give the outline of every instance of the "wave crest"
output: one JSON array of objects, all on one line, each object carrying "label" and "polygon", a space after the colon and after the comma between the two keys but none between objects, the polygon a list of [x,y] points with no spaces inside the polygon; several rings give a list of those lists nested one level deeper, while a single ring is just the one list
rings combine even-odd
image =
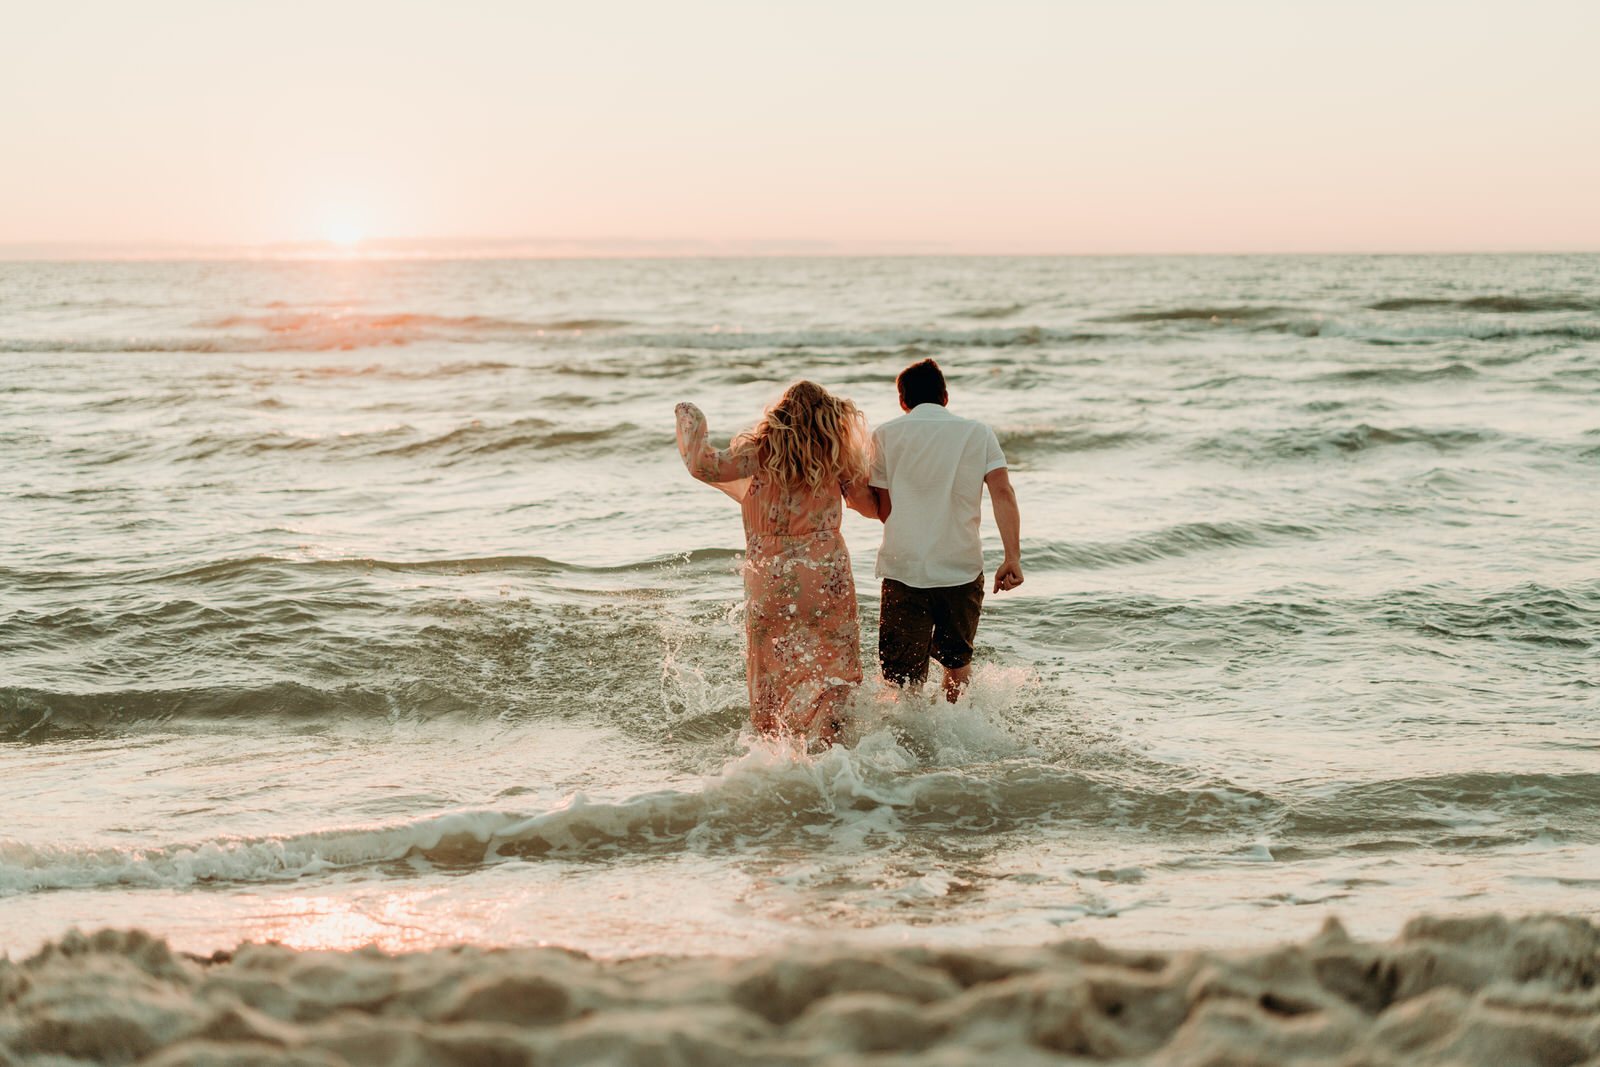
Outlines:
[{"label": "wave crest", "polygon": [[1509,314],[1600,310],[1600,303],[1577,295],[1550,294],[1541,296],[1494,295],[1464,298],[1415,297],[1388,299],[1368,305],[1369,309],[1381,311],[1445,310],[1451,309],[1468,311]]},{"label": "wave crest", "polygon": [[[179,886],[290,880],[331,870],[413,858],[446,867],[612,853],[745,850],[754,837],[776,846],[804,843],[808,849],[859,842],[863,832],[899,837],[927,832],[943,842],[978,840],[1043,820],[1130,835],[1262,836],[1315,848],[1316,842],[1398,832],[1440,840],[1493,825],[1512,838],[1529,831],[1583,827],[1600,796],[1600,774],[1469,773],[1354,783],[1315,797],[1278,797],[1215,780],[1180,781],[1130,774],[1127,768],[1090,773],[1025,759],[962,766],[926,766],[888,730],[879,730],[851,750],[838,748],[814,759],[759,744],[693,789],[659,791],[617,800],[595,800],[579,793],[537,814],[481,809],[429,815],[389,825],[347,827],[296,834],[133,847],[34,845],[0,840],[0,895],[108,885]],[[996,741],[970,715],[957,748],[943,756],[970,754],[965,745],[992,746]]]}]

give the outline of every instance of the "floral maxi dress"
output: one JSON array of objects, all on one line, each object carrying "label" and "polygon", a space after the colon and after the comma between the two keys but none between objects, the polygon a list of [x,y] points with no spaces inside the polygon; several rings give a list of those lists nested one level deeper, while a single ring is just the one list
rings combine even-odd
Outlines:
[{"label": "floral maxi dress", "polygon": [[839,531],[844,496],[869,493],[865,482],[830,485],[820,492],[775,484],[759,466],[753,444],[717,450],[708,445],[705,417],[696,406],[685,403],[677,405],[677,442],[686,467],[694,477],[722,489],[741,504],[747,546],[743,572],[746,594],[746,661],[752,723],[762,731],[813,735],[848,690],[861,682],[858,612],[849,555]]}]

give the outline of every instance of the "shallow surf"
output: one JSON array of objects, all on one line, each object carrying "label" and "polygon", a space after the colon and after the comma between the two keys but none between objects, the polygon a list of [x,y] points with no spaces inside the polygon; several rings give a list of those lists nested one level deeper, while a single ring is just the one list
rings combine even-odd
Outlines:
[{"label": "shallow surf", "polygon": [[[1596,548],[1600,260],[1593,256],[0,264],[0,946],[16,960],[76,927],[146,928],[177,950],[204,955],[251,939],[310,949],[560,945],[604,958],[795,953],[846,936],[860,948],[913,944],[979,952],[1088,935],[1118,946],[1167,950],[1307,941],[1330,915],[1361,939],[1392,938],[1413,915],[1596,914],[1600,862]],[[856,399],[874,423],[895,416],[894,372],[927,354],[947,367],[955,408],[997,428],[1023,505],[1025,587],[985,603],[975,690],[955,708],[862,688],[846,747],[822,755],[780,751],[748,737],[742,668],[738,512],[684,474],[672,444],[672,404],[699,402],[718,436],[738,431],[794,377],[809,376]],[[869,651],[878,608],[872,523],[845,519]]]}]

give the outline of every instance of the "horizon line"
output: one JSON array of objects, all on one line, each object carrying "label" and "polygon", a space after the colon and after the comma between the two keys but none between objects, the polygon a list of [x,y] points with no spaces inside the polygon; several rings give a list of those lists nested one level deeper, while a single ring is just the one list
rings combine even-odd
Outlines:
[{"label": "horizon line", "polygon": [[1545,247],[1280,249],[1148,250],[1055,250],[1004,248],[963,250],[941,241],[873,240],[850,242],[828,239],[770,238],[717,241],[698,238],[577,238],[531,237],[505,238],[386,237],[365,238],[348,245],[325,239],[244,243],[207,243],[166,240],[130,241],[0,241],[0,262],[225,262],[415,260],[696,259],[769,258],[1068,258],[1475,255],[1600,255],[1600,248],[1555,248]]}]

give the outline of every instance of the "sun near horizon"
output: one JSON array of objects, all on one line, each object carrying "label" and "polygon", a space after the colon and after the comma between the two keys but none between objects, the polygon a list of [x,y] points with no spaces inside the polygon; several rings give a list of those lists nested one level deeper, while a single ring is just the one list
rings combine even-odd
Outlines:
[{"label": "sun near horizon", "polygon": [[329,224],[325,230],[325,237],[328,242],[345,249],[353,249],[362,242],[364,235],[362,229],[355,223],[347,219],[340,219]]}]

